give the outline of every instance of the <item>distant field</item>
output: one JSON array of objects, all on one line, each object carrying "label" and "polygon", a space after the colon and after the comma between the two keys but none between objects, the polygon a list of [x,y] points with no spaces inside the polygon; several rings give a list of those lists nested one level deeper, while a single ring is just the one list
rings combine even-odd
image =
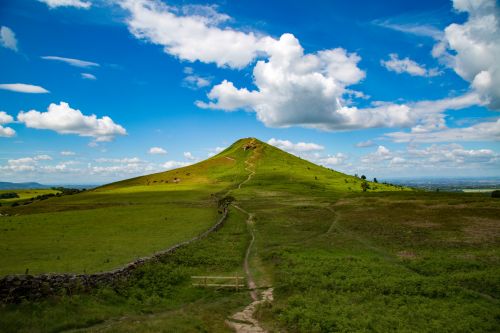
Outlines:
[{"label": "distant field", "polygon": [[60,192],[60,191],[49,189],[22,189],[18,190],[0,190],[0,194],[7,193],[15,193],[19,196],[18,198],[0,199],[0,204],[3,203],[9,203],[9,204],[20,201],[24,201],[24,200],[36,197],[40,195],[49,194],[56,194]]},{"label": "distant field", "polygon": [[490,193],[498,189],[493,188],[490,188],[488,189],[462,189],[463,192],[468,193]]}]

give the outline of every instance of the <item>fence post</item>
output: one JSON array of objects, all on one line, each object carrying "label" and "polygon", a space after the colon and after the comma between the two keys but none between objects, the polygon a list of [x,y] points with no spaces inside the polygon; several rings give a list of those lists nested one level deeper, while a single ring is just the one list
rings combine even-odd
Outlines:
[{"label": "fence post", "polygon": [[205,275],[204,280],[205,289],[207,286],[207,278]]},{"label": "fence post", "polygon": [[240,277],[236,276],[236,289],[238,292],[239,288],[239,278]]}]

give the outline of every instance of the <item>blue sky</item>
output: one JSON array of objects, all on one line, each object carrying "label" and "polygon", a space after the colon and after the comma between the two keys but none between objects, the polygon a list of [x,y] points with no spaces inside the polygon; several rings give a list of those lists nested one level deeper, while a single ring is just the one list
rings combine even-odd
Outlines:
[{"label": "blue sky", "polygon": [[360,173],[379,178],[434,176],[500,176],[500,64],[499,4],[494,0],[416,1],[293,1],[281,2],[257,1],[65,0],[5,0],[0,4],[0,181],[38,181],[46,183],[103,183],[189,164],[208,157],[242,137],[255,137],[320,164],[351,174]]}]

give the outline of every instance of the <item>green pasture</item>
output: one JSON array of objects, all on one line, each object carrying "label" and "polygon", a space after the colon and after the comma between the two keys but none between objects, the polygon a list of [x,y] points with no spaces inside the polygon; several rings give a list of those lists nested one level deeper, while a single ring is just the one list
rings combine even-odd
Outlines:
[{"label": "green pasture", "polygon": [[213,207],[209,207],[175,204],[138,204],[130,205],[49,213],[41,213],[0,218],[0,274],[23,274],[27,270],[32,274],[51,272],[85,272],[89,273],[113,269],[142,256],[146,256],[193,237],[212,226],[218,218],[216,211]]}]

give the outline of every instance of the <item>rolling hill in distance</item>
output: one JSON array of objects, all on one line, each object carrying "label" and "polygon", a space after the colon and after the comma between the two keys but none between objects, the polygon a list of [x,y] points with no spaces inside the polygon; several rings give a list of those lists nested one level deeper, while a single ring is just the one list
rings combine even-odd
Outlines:
[{"label": "rolling hill in distance", "polygon": [[[25,276],[49,273],[93,273],[113,270],[141,257],[146,257],[199,235],[215,224],[221,217],[221,202],[229,203],[227,219],[218,231],[134,270],[129,278],[95,288],[62,290],[48,297],[29,298],[0,308],[0,327],[7,332],[77,331],[82,332],[224,332],[252,330],[256,332],[411,331],[425,332],[448,331],[496,331],[500,326],[498,304],[500,277],[499,254],[498,200],[482,193],[439,193],[371,182],[311,163],[254,138],[245,138],[238,141],[217,155],[187,167],[116,182],[80,193],[21,200],[16,206],[2,201],[0,223],[0,274]],[[193,276],[225,277],[240,276],[246,288],[206,288],[193,286]]]},{"label": "rolling hill in distance", "polygon": [[41,189],[50,187],[47,185],[45,185],[35,182],[17,183],[7,182],[0,182],[0,190],[19,189]]}]

